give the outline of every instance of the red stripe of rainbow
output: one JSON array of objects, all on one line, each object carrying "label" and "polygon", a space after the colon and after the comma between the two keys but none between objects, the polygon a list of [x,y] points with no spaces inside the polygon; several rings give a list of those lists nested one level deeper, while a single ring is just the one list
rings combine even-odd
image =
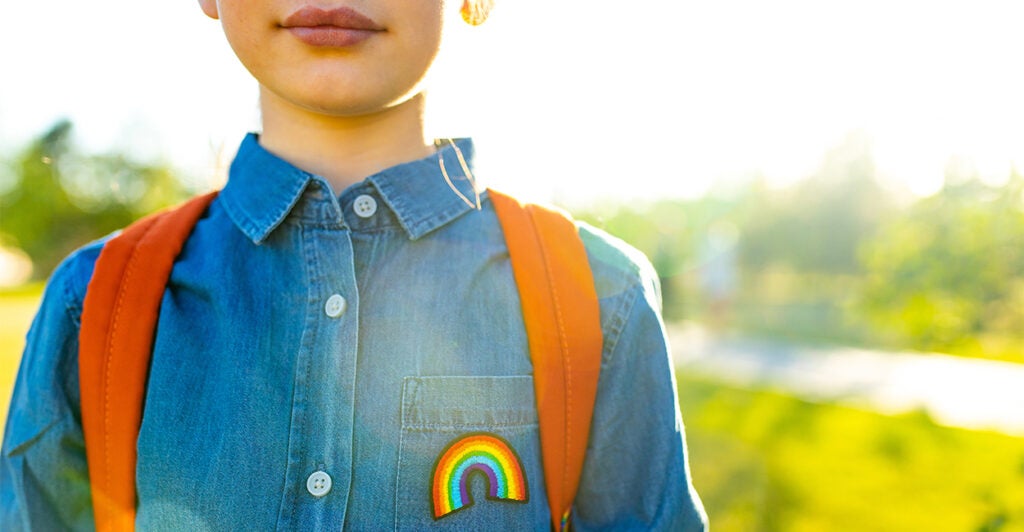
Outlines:
[{"label": "red stripe of rainbow", "polygon": [[487,433],[472,433],[454,440],[439,457],[434,469],[432,481],[432,493],[434,520],[473,504],[468,484],[469,477],[476,472],[482,473],[487,479],[487,499],[528,502],[527,482],[519,458],[508,442],[495,434]]}]

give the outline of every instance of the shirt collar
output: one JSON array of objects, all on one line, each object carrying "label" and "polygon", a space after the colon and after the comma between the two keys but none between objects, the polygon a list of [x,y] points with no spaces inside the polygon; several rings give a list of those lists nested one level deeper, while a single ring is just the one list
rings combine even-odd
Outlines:
[{"label": "shirt collar", "polygon": [[[438,143],[438,153],[386,169],[349,188],[340,195],[342,202],[350,199],[354,191],[373,187],[411,239],[417,239],[443,226],[474,208],[475,197],[472,184],[460,162],[459,151],[472,175],[474,148],[471,139],[458,139],[452,142],[444,141]],[[324,179],[297,168],[261,147],[256,134],[250,133],[244,139],[230,168],[228,182],[220,196],[227,213],[237,227],[255,243],[261,243],[287,217],[301,200],[309,184],[315,181],[326,190],[331,189]],[[445,180],[439,159],[443,160],[451,185]],[[339,217],[342,209],[335,209]],[[328,198],[336,203],[338,199]]]}]

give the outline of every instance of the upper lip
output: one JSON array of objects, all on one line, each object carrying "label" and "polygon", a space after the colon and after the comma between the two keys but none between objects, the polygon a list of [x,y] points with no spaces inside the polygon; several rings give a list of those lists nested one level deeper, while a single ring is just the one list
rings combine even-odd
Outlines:
[{"label": "upper lip", "polygon": [[370,18],[353,9],[346,7],[340,7],[326,10],[311,6],[305,6],[286,17],[280,26],[287,28],[294,27],[314,27],[327,26],[345,29],[375,31],[380,31],[385,29]]}]

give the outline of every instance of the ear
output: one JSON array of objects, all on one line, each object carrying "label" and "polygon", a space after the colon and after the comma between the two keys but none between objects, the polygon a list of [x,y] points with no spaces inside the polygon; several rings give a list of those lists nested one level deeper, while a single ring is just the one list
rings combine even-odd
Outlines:
[{"label": "ear", "polygon": [[213,19],[219,19],[219,15],[216,0],[198,0],[200,6],[203,12],[209,17]]},{"label": "ear", "polygon": [[476,26],[482,24],[487,18],[493,6],[493,0],[464,0],[461,9],[461,14],[464,21],[471,25]]}]

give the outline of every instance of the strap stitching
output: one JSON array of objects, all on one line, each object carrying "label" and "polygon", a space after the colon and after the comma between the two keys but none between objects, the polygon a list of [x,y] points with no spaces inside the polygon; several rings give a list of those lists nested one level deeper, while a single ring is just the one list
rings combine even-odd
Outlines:
[{"label": "strap stitching", "polygon": [[572,369],[563,317],[557,291],[551,261],[538,228],[536,212],[534,208],[529,208],[531,219],[540,250],[541,256],[544,262],[550,292],[552,296],[559,334],[559,343],[561,350],[561,360],[563,368],[563,380],[565,392],[564,409],[565,414],[563,420],[565,437],[562,463],[563,467],[561,482],[562,486],[562,496],[566,496],[567,488],[569,461],[569,451],[571,447],[571,432],[570,428],[572,397],[572,389],[570,376]]},{"label": "strap stitching", "polygon": [[103,369],[104,415],[104,485],[109,491],[111,482],[110,451],[110,377],[110,364],[114,354],[114,338],[117,332],[121,311],[124,306],[126,294],[129,292],[128,285],[138,262],[138,248],[153,228],[167,213],[154,218],[143,230],[142,233],[132,246],[131,254],[124,275],[119,284],[119,292],[107,344],[107,355]]},{"label": "strap stitching", "polygon": [[104,485],[109,491],[110,487],[110,417],[110,380],[109,376],[111,363],[114,353],[114,339],[117,334],[120,315],[123,307],[128,285],[132,276],[138,257],[137,250],[139,244],[149,231],[153,224],[149,224],[139,238],[133,245],[131,255],[123,277],[119,285],[119,292],[107,344],[107,354],[103,368],[104,416]]}]

